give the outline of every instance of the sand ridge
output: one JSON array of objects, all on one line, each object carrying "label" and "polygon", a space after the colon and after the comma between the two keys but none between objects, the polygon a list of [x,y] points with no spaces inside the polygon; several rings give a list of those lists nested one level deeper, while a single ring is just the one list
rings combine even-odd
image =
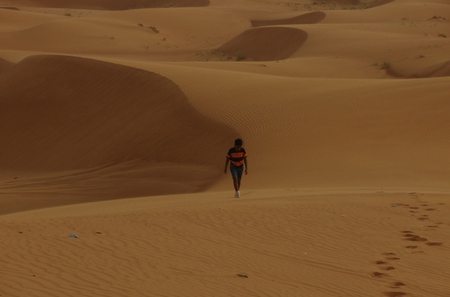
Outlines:
[{"label": "sand ridge", "polygon": [[[148,8],[152,7],[157,8],[180,7],[184,7],[209,6],[209,0],[156,0],[148,1],[126,0],[125,1],[119,0],[110,1],[100,0],[91,1],[83,0],[74,2],[70,2],[58,0],[41,0],[37,1],[31,0],[17,0],[10,3],[16,6],[37,7],[62,8],[85,9],[112,10],[124,10],[131,9]],[[8,0],[4,5],[6,8],[9,3]]]},{"label": "sand ridge", "polygon": [[[200,166],[196,168],[194,164],[205,166],[204,171],[217,176],[222,146],[226,145],[228,138],[238,135],[233,130],[203,116],[190,106],[182,91],[168,79],[156,74],[123,66],[81,58],[54,55],[29,57],[18,64],[4,69],[0,77],[0,84],[7,89],[1,97],[2,138],[9,143],[2,157],[2,177],[14,182],[13,178],[23,178],[21,172],[48,172],[74,170],[88,170],[93,167],[106,166],[118,170],[116,165],[138,160],[134,167],[136,171],[139,163],[147,164],[168,162],[174,164],[191,164],[192,171],[186,168],[185,174],[197,176]],[[173,171],[180,170],[180,166],[160,168],[160,182],[166,185],[166,193],[180,192],[180,187],[168,185],[184,182],[191,184],[189,175],[180,181],[172,174],[162,173],[167,168]],[[127,194],[117,188],[115,197],[125,197],[131,193],[164,193],[159,186],[145,182]],[[82,174],[73,180],[77,181],[106,176],[97,170],[94,176]],[[199,144],[195,137],[211,139],[202,143],[203,154],[196,153]],[[26,181],[15,183],[19,191],[33,183]],[[158,172],[158,167],[150,166],[147,172],[148,178]],[[206,176],[193,188],[205,186],[210,178]],[[137,178],[134,172],[124,169],[123,175]],[[166,148],[179,146],[178,152]],[[9,202],[5,197],[1,204],[6,206]],[[177,144],[183,138],[183,147]],[[68,180],[69,189],[74,184]],[[193,191],[192,187],[188,186],[186,191]],[[209,137],[202,133],[213,133]],[[109,124],[114,117],[113,126]],[[109,196],[100,194],[100,198]],[[60,204],[55,197],[54,202]]]},{"label": "sand ridge", "polygon": [[[136,1],[96,1],[69,3],[54,1],[5,1],[2,5],[13,9],[0,9],[0,189],[0,296],[330,296],[449,296],[448,254],[450,154],[449,81],[448,68],[449,4],[443,0],[349,1],[322,1],[315,6],[311,1],[249,0],[175,1]],[[249,174],[244,176],[240,199],[234,198],[230,175],[223,174],[225,155],[236,137],[242,137],[249,156]]]},{"label": "sand ridge", "polygon": [[320,11],[316,12],[312,12],[304,14],[298,16],[285,19],[265,20],[252,20],[252,24],[254,27],[261,26],[275,25],[292,24],[312,24],[317,23],[323,20],[326,16],[327,15],[323,12]]},{"label": "sand ridge", "polygon": [[219,47],[218,50],[228,56],[236,57],[239,60],[243,59],[247,60],[264,61],[269,61],[286,59],[299,49],[308,37],[306,32],[298,29],[292,28],[266,27],[264,28],[258,28],[245,31],[231,40]]}]

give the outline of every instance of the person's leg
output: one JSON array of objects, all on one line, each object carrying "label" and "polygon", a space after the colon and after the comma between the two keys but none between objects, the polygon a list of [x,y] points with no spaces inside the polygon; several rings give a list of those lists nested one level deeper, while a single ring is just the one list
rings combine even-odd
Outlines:
[{"label": "person's leg", "polygon": [[234,188],[236,192],[239,191],[240,187],[240,181],[239,181],[237,176],[233,176],[233,182]]},{"label": "person's leg", "polygon": [[230,164],[230,172],[232,176],[233,184],[235,191],[235,196],[236,198],[239,189],[238,176],[238,174],[237,167],[232,164]]},{"label": "person's leg", "polygon": [[241,180],[243,172],[243,166],[236,168],[237,174],[236,183],[236,187],[234,188],[238,189],[236,191],[237,197],[240,197],[240,190]]}]

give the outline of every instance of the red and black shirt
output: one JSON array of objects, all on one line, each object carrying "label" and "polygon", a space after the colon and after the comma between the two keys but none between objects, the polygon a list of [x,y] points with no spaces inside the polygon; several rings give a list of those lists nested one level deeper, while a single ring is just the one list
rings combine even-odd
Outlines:
[{"label": "red and black shirt", "polygon": [[243,165],[244,164],[244,160],[247,156],[247,154],[244,148],[240,148],[240,150],[237,150],[234,146],[232,149],[231,147],[226,156],[230,161],[232,165],[238,166],[238,167]]}]

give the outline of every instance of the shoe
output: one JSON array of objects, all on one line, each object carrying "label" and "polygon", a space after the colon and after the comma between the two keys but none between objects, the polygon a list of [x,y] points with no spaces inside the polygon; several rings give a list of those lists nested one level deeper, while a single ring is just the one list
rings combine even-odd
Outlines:
[{"label": "shoe", "polygon": [[236,194],[236,198],[240,198],[240,191],[237,191]]},{"label": "shoe", "polygon": [[236,190],[235,193],[234,197],[237,198],[238,196],[238,192]]}]

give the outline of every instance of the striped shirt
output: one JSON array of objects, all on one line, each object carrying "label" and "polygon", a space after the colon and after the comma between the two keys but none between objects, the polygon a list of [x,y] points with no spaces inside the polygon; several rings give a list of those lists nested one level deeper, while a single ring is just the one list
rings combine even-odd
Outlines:
[{"label": "striped shirt", "polygon": [[234,147],[232,148],[230,148],[226,156],[230,161],[232,165],[238,166],[238,167],[243,165],[244,164],[244,160],[247,156],[247,154],[244,148],[242,148],[239,150],[238,150]]}]

